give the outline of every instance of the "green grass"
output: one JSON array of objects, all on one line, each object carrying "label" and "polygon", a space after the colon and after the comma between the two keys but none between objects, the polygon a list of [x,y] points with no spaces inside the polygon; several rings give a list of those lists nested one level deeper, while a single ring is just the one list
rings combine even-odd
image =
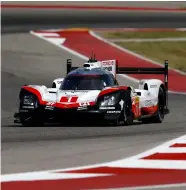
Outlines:
[{"label": "green grass", "polygon": [[165,59],[168,59],[169,61],[169,66],[180,70],[186,72],[186,42],[140,42],[142,43],[136,42],[119,42],[115,44],[117,44],[132,51],[151,59],[158,62],[163,64]]},{"label": "green grass", "polygon": [[186,37],[186,32],[176,31],[168,31],[166,32],[111,32],[103,33],[103,36],[106,38],[110,38],[108,39],[115,38],[122,38],[120,39],[124,38],[126,39],[137,38],[143,38],[141,39],[148,38],[168,38],[173,37],[171,38],[175,37],[173,38],[180,37]]}]

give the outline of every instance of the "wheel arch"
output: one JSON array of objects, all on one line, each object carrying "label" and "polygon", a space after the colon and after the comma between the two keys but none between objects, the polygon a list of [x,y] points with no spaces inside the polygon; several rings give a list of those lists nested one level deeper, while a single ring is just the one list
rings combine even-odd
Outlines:
[{"label": "wheel arch", "polygon": [[23,96],[27,95],[31,95],[34,96],[36,102],[37,100],[40,105],[42,101],[41,94],[40,95],[39,91],[35,90],[31,91],[33,90],[24,89],[26,88],[22,87],[19,94],[19,99],[20,101],[23,97]]}]

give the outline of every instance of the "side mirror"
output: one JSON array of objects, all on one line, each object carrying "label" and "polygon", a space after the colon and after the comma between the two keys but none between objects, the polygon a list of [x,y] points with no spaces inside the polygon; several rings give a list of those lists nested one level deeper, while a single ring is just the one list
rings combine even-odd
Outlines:
[{"label": "side mirror", "polygon": [[61,85],[62,81],[63,83],[64,78],[57,78],[59,79],[55,79],[52,84],[52,88],[56,88],[59,89]]}]

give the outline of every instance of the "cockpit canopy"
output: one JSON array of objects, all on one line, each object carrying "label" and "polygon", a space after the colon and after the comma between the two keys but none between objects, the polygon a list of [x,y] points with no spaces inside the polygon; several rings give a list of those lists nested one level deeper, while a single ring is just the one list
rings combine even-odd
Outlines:
[{"label": "cockpit canopy", "polygon": [[71,74],[66,77],[60,87],[61,90],[102,90],[103,88],[116,85],[116,83],[115,79],[112,74],[104,73],[87,73],[81,74],[73,73],[75,74]]}]

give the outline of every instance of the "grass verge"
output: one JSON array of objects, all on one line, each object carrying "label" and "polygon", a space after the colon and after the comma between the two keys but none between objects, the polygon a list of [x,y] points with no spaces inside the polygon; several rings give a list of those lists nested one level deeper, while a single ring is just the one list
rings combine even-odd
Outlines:
[{"label": "grass verge", "polygon": [[144,56],[158,62],[163,64],[165,59],[168,59],[169,61],[169,66],[176,69],[186,72],[186,43],[185,41],[181,42],[180,41],[178,42],[119,42],[115,44],[117,44],[132,51],[136,53]]},{"label": "grass verge", "polygon": [[159,32],[105,32],[101,35],[103,35],[103,37],[110,39],[124,38],[128,39],[135,38],[143,38],[141,39],[148,38],[155,38],[153,39],[160,38],[171,38],[182,37],[186,37],[186,32],[180,31],[168,31],[164,32],[163,31]]}]

